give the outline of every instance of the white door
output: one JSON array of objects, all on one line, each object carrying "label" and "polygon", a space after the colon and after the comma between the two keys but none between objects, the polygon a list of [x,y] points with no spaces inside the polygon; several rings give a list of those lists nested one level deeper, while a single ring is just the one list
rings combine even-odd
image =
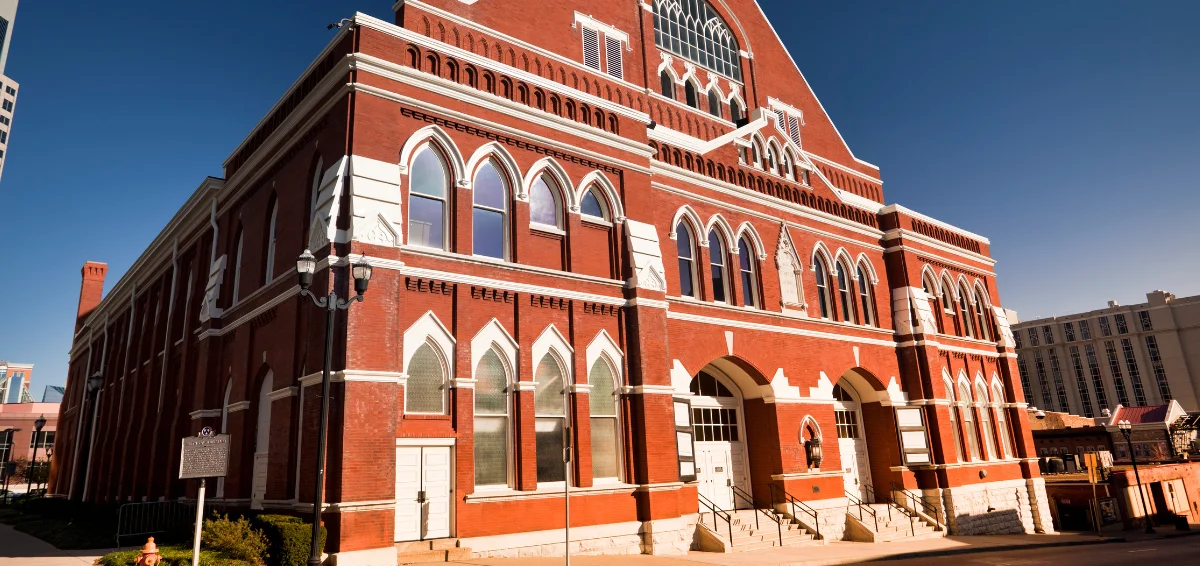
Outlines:
[{"label": "white door", "polygon": [[867,489],[871,482],[868,451],[858,401],[839,385],[835,387],[834,396],[836,401],[834,405],[840,458],[842,466],[845,491],[868,503],[873,502],[869,499]]},{"label": "white door", "polygon": [[396,502],[395,541],[410,541],[449,537],[451,517],[451,446],[434,446],[430,447],[396,447]]},{"label": "white door", "polygon": [[726,510],[752,507],[751,503],[740,497],[735,497],[730,487],[731,482],[748,498],[750,493],[749,478],[747,470],[741,402],[733,392],[736,388],[707,369],[702,371],[693,379],[692,390],[696,396],[691,399],[696,456],[697,476],[700,493],[716,506]]},{"label": "white door", "polygon": [[256,441],[252,472],[251,509],[262,509],[267,485],[271,413],[271,405],[272,401],[269,396],[272,384],[272,374],[268,373],[260,389],[256,435]]},{"label": "white door", "polygon": [[262,504],[265,494],[267,484],[268,466],[268,452],[257,452],[254,455],[251,506],[252,509],[263,509]]},{"label": "white door", "polygon": [[725,446],[698,446],[696,455],[697,477],[700,493],[718,508],[725,510],[733,509],[734,502],[731,491],[728,486],[731,480],[733,471],[730,462],[732,455],[727,442]]}]

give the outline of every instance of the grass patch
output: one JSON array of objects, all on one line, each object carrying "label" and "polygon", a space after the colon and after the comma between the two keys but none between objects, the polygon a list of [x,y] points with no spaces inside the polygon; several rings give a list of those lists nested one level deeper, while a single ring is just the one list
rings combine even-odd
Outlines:
[{"label": "grass patch", "polygon": [[[165,566],[191,566],[192,548],[181,546],[165,546],[159,548],[159,554],[162,559],[159,564]],[[201,550],[199,565],[204,566],[252,566],[251,562],[235,559],[223,553],[207,550]],[[129,550],[114,552],[101,557],[98,562],[100,566],[133,566],[140,555],[140,549]]]}]

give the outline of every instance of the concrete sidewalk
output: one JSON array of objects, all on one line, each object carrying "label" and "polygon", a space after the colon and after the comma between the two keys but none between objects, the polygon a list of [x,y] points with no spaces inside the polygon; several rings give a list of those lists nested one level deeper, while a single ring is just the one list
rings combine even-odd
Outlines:
[{"label": "concrete sidewalk", "polygon": [[[685,556],[650,556],[646,555],[616,556],[572,557],[572,563],[581,566],[605,566],[613,564],[628,564],[640,566],[703,566],[708,565],[731,566],[824,566],[943,555],[1057,546],[1066,546],[1120,542],[1125,539],[1111,537],[1099,538],[1094,535],[1070,533],[1046,535],[1014,535],[950,537],[904,542],[873,543],[834,542],[821,546],[783,547],[740,553],[721,554],[717,553],[691,552]],[[455,562],[460,565],[481,566],[556,566],[564,563],[561,557],[555,558],[478,559]]]},{"label": "concrete sidewalk", "polygon": [[98,558],[109,551],[105,550],[87,550],[81,551],[59,550],[48,543],[29,535],[17,531],[10,525],[0,524],[0,566],[89,566]]}]

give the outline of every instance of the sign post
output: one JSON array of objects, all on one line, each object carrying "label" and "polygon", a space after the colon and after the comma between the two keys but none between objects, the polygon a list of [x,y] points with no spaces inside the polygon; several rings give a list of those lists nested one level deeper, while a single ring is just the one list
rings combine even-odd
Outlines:
[{"label": "sign post", "polygon": [[1093,499],[1091,503],[1093,520],[1098,537],[1102,537],[1100,522],[1100,511],[1097,493],[1096,492],[1096,486],[1100,479],[1101,473],[1098,455],[1094,452],[1089,452],[1084,454],[1085,458],[1085,464],[1088,469],[1088,479],[1093,491]]},{"label": "sign post", "polygon": [[196,437],[187,437],[182,440],[180,471],[179,479],[201,479],[198,493],[193,545],[192,566],[198,566],[207,477],[226,477],[230,443],[228,434],[214,434],[213,428],[205,426]]}]

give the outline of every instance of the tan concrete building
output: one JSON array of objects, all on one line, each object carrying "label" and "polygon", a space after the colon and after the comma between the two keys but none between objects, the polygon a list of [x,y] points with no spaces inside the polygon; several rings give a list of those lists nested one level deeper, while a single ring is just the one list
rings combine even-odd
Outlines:
[{"label": "tan concrete building", "polygon": [[1076,314],[1031,320],[1013,325],[1017,348],[1020,379],[1028,402],[1046,410],[1060,411],[1089,417],[1100,416],[1104,408],[1114,409],[1118,404],[1127,407],[1166,404],[1174,398],[1187,412],[1200,411],[1200,296],[1180,298],[1160,290],[1147,294],[1147,303],[1122,306],[1111,300],[1107,308]]}]

